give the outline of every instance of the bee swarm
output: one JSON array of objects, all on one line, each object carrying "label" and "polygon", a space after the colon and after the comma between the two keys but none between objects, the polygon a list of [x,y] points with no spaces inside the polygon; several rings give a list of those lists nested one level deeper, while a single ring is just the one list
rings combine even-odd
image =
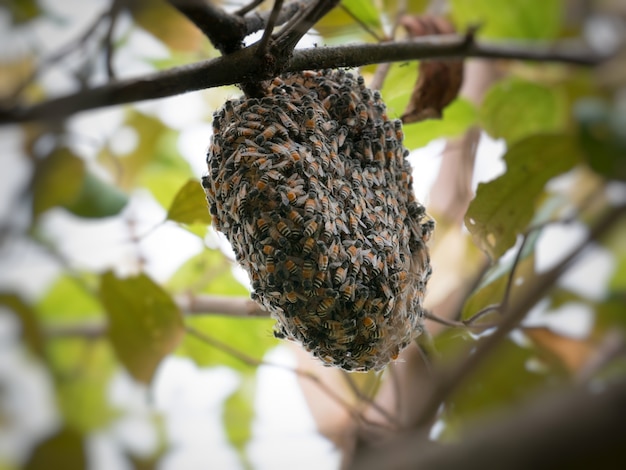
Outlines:
[{"label": "bee swarm", "polygon": [[410,164],[406,160],[401,122],[389,120],[379,93],[366,88],[362,77],[341,71],[328,70],[321,72],[308,71],[283,75],[270,84],[266,98],[245,98],[229,101],[214,116],[214,134],[207,158],[209,175],[202,178],[215,228],[227,235],[239,262],[249,274],[253,289],[252,298],[264,306],[277,321],[274,336],[298,342],[326,364],[353,371],[382,369],[423,330],[422,300],[431,269],[426,244],[435,225],[414,197]]}]

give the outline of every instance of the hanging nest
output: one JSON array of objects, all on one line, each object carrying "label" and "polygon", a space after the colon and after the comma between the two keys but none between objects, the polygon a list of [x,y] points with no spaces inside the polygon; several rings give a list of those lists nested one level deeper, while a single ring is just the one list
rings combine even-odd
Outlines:
[{"label": "hanging nest", "polygon": [[326,364],[355,372],[383,368],[423,330],[423,296],[431,271],[427,242],[435,225],[414,197],[410,164],[406,159],[401,122],[389,120],[379,92],[366,88],[363,78],[340,70],[294,72],[274,79],[263,99],[245,98],[229,101],[214,115],[214,134],[207,158],[209,174],[203,180],[215,228],[227,235],[239,263],[249,274],[253,290],[252,297],[276,318],[275,336],[298,342]]}]

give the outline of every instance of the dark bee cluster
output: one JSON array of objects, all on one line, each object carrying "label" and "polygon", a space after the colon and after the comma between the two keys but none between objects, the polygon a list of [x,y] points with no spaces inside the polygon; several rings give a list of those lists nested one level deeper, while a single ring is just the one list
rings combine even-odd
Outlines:
[{"label": "dark bee cluster", "polygon": [[434,225],[413,195],[411,168],[406,159],[401,122],[389,120],[380,93],[366,88],[362,77],[341,71],[290,73],[272,81],[267,96],[261,99],[245,98],[229,101],[214,115],[214,133],[207,159],[209,174],[203,180],[215,228],[227,235],[239,262],[249,274],[253,289],[252,297],[271,312],[276,321],[275,336],[297,341],[325,363],[349,370],[381,369],[422,332],[422,300],[431,269],[426,244]]}]

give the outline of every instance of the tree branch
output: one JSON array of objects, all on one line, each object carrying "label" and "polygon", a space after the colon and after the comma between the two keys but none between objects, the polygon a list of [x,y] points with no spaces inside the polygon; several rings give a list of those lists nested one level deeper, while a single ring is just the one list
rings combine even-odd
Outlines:
[{"label": "tree branch", "polygon": [[461,383],[478,368],[509,333],[516,328],[527,313],[551,288],[588,244],[606,234],[626,212],[626,206],[620,206],[607,211],[595,225],[591,227],[588,235],[575,250],[557,265],[542,275],[536,277],[518,297],[514,303],[510,303],[502,312],[502,321],[492,334],[480,340],[474,351],[458,364],[447,374],[442,375],[430,395],[426,400],[415,424],[417,428],[428,426],[434,419],[442,403],[446,401]]},{"label": "tree branch", "polygon": [[[47,101],[27,107],[16,107],[0,110],[0,125],[37,120],[58,120],[83,111],[139,101],[162,98],[197,90],[249,81],[272,78],[267,69],[267,62],[256,53],[257,46],[253,45],[228,55],[136,78],[122,80]],[[516,45],[483,44],[467,40],[461,35],[427,36],[406,41],[377,44],[365,44],[295,50],[282,71],[289,71],[358,66],[377,63],[425,59],[460,57],[479,57],[495,59],[509,59],[554,62],[588,66],[597,65],[608,58],[589,51],[552,46],[542,46],[524,47]]]},{"label": "tree branch", "polygon": [[530,404],[515,407],[514,411],[477,422],[464,428],[461,441],[450,446],[430,442],[424,432],[415,431],[398,437],[386,447],[370,448],[359,453],[351,468],[362,470],[389,468],[396,470],[411,469],[429,470],[505,468],[509,470],[567,468],[620,468],[619,462],[623,462],[623,438],[626,432],[626,382],[620,381],[595,392],[582,388],[556,392],[536,399]]}]

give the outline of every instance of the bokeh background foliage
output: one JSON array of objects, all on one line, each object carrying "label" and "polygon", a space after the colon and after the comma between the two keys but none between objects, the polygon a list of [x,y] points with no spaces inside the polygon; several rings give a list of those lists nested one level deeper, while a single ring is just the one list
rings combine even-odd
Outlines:
[{"label": "bokeh background foliage", "polygon": [[[111,397],[111,383],[122,375],[146,392],[146,402],[160,365],[171,356],[189,359],[199,368],[228,368],[239,379],[220,409],[224,433],[244,469],[258,466],[247,451],[253,432],[258,365],[277,345],[270,319],[185,312],[179,299],[201,295],[247,297],[249,293],[223,243],[210,228],[211,221],[200,182],[213,112],[228,98],[240,93],[234,86],[186,94],[185,100],[132,104],[48,124],[29,123],[0,130],[15,143],[10,163],[22,169],[7,197],[1,224],[2,316],[8,345],[41,371],[50,387],[55,417],[38,432],[18,434],[19,449],[1,449],[0,468],[81,468],[89,467],[89,440],[137,411],[118,406]],[[436,276],[465,279],[458,290],[467,292],[459,319],[470,320],[485,307],[499,303],[507,292],[512,266],[524,283],[538,275],[537,245],[549,225],[529,234],[517,264],[512,256],[528,228],[575,215],[573,223],[562,225],[561,238],[583,229],[616,200],[623,204],[626,157],[625,59],[618,55],[602,71],[562,65],[498,60],[496,77],[480,103],[460,95],[444,110],[442,118],[405,125],[406,145],[411,151],[443,138],[458,138],[474,127],[504,144],[504,172],[479,185],[465,216],[466,231],[433,209],[439,227],[433,245]],[[0,4],[4,28],[16,47],[0,55],[0,92],[3,105],[28,104],[106,82],[108,53],[117,77],[132,76],[219,56],[196,27],[165,2],[130,1],[119,12],[112,35],[107,37],[109,2],[96,2],[102,14],[82,23],[57,1],[5,1]],[[610,333],[624,340],[626,293],[626,220],[593,247],[601,253],[600,286],[592,294],[562,282],[543,299],[544,324],[523,326],[504,340],[483,365],[451,395],[439,423],[441,440],[460,439],[469,419],[514,404],[532,392],[578,381],[590,359]],[[430,12],[438,4],[460,32],[479,24],[477,39],[528,44],[577,38],[591,27],[587,15],[568,15],[568,1],[558,0],[345,1],[317,24],[310,40],[320,45],[385,41],[401,3],[409,15]],[[160,468],[171,447],[160,410],[147,406],[145,412],[157,438],[147,451],[117,442],[128,468]],[[400,118],[409,101],[418,73],[418,62],[392,64],[381,89],[392,116]],[[475,347],[480,336],[464,328],[449,328],[435,337],[442,364],[454,364]],[[5,373],[0,378],[0,437],[13,435],[21,424],[7,397],[20,392]],[[572,336],[556,317],[567,305],[586,311],[587,329]],[[624,377],[626,362],[619,354],[584,379],[603,381]],[[77,31],[59,55],[38,34],[62,29],[66,23]],[[610,2],[588,2],[598,20],[625,12]],[[452,235],[465,254],[451,264],[439,250]],[[211,344],[185,332],[188,327],[220,342]],[[342,391],[352,401],[367,407],[371,400]],[[366,376],[355,376],[355,383],[372,391]],[[367,65],[361,71],[370,81],[377,67]],[[491,312],[479,321],[496,321],[497,313]],[[589,284],[599,284],[593,272],[587,272]],[[514,304],[520,280],[509,293]],[[106,241],[96,236],[100,232],[111,234]],[[164,268],[159,257],[173,260]]]}]

